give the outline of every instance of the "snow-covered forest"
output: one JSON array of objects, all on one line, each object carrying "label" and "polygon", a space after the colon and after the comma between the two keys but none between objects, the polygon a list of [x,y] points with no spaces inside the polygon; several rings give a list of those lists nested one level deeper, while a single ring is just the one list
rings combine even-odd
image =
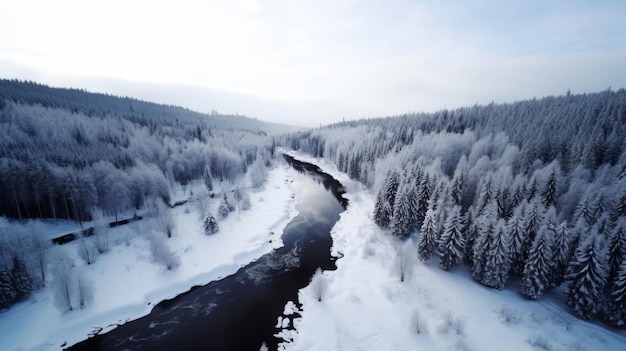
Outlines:
[{"label": "snow-covered forest", "polygon": [[371,210],[374,221],[391,235],[401,238],[416,235],[418,256],[422,262],[438,263],[444,271],[465,263],[477,282],[498,289],[509,288],[518,289],[526,298],[537,299],[552,289],[564,289],[572,313],[583,319],[601,319],[617,327],[626,325],[626,127],[626,89],[589,94],[549,97],[507,104],[495,104],[383,118],[344,122],[314,130],[289,134],[280,139],[280,145],[332,161],[340,170],[369,187],[376,195],[375,205]]},{"label": "snow-covered forest", "polygon": [[[27,219],[65,220],[77,222],[87,235],[93,234],[94,239],[80,245],[79,256],[90,265],[97,254],[109,251],[109,245],[106,233],[111,223],[141,215],[154,219],[165,236],[170,237],[172,220],[165,209],[181,198],[181,189],[199,183],[211,191],[213,182],[240,184],[244,175],[252,187],[259,187],[267,176],[266,166],[270,163],[274,153],[273,134],[285,131],[284,127],[237,115],[202,114],[182,108],[72,89],[53,88],[31,82],[0,80],[0,210],[0,308],[7,307],[48,283],[48,263],[54,262],[53,272],[61,300],[68,309],[87,304],[91,293],[72,263],[64,257],[53,257],[50,238],[41,222],[35,221],[22,225]],[[249,206],[249,198],[245,190],[237,189],[234,193],[224,196],[218,212],[205,218],[207,231],[213,233],[218,229],[215,217],[223,218],[236,207],[244,209]],[[177,264],[160,239],[152,241],[151,250],[171,269]]]}]

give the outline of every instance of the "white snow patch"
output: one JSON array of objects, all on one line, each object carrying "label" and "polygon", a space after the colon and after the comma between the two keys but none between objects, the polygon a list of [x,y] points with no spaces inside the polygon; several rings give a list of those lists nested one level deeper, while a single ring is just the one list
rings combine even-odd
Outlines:
[{"label": "white snow patch", "polygon": [[537,301],[526,300],[515,290],[507,289],[500,291],[488,288],[474,281],[465,267],[458,267],[449,272],[442,271],[436,262],[425,264],[416,260],[413,274],[403,283],[395,271],[395,255],[396,246],[392,237],[378,228],[371,217],[374,199],[369,190],[351,180],[327,161],[288,151],[298,159],[318,165],[346,186],[349,205],[331,232],[334,241],[332,253],[343,257],[337,261],[337,270],[324,272],[329,279],[328,289],[322,302],[318,302],[310,286],[299,291],[299,301],[302,305],[301,317],[294,320],[297,335],[293,330],[283,330],[275,335],[285,340],[278,350],[537,350],[626,350],[626,333],[581,320],[571,315],[560,300],[547,296]]},{"label": "white snow patch", "polygon": [[[110,235],[117,244],[107,253],[98,256],[94,264],[87,266],[81,261],[76,261],[94,283],[95,293],[94,302],[86,308],[69,312],[60,312],[54,305],[51,292],[45,288],[34,293],[29,299],[0,312],[0,350],[59,350],[87,338],[90,334],[113,329],[119,324],[147,315],[155,304],[189,290],[193,285],[202,285],[232,274],[239,268],[282,245],[280,238],[284,227],[297,215],[296,202],[291,185],[294,171],[283,164],[270,171],[268,181],[260,191],[250,191],[251,209],[241,212],[235,211],[219,224],[219,233],[209,236],[203,234],[202,217],[193,201],[181,206],[171,209],[175,222],[174,236],[166,243],[181,258],[181,264],[175,271],[169,271],[151,262],[148,241],[143,238],[147,233],[138,232],[140,222],[111,229]],[[61,222],[57,228],[48,223],[51,232],[55,234],[75,229],[67,222]],[[212,214],[216,211],[220,198],[210,199],[208,209]],[[76,251],[78,242],[71,242],[67,247]],[[197,195],[200,189],[193,189]]]}]

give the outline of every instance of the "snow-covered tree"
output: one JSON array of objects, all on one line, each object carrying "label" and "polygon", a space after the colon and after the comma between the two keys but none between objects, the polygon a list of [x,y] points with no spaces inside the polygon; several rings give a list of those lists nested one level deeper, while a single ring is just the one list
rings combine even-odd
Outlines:
[{"label": "snow-covered tree", "polygon": [[509,277],[510,265],[509,244],[504,219],[499,219],[493,231],[489,232],[487,253],[485,255],[484,269],[481,282],[486,285],[498,289],[503,289]]},{"label": "snow-covered tree", "polygon": [[97,209],[93,209],[92,211],[94,242],[97,249],[100,254],[108,252],[110,248],[109,235],[109,226],[101,210]]},{"label": "snow-covered tree", "polygon": [[609,271],[608,280],[611,281],[617,276],[621,263],[626,260],[626,217],[622,217],[617,224],[613,231],[608,244],[609,264]]},{"label": "snow-covered tree", "polygon": [[417,229],[417,219],[416,215],[417,211],[417,202],[415,192],[410,183],[404,181],[399,187],[395,199],[393,218],[392,234],[397,237],[406,237],[408,236]]},{"label": "snow-covered tree", "polygon": [[420,234],[418,241],[418,256],[421,261],[425,262],[429,260],[432,256],[433,252],[436,252],[439,235],[437,225],[435,222],[435,214],[433,210],[429,209],[426,213],[423,223],[421,227]]},{"label": "snow-covered tree", "polygon": [[522,277],[521,290],[524,295],[532,299],[536,299],[553,286],[554,267],[553,254],[554,240],[556,233],[554,209],[552,207],[551,213],[546,216],[548,218],[540,227],[536,234],[531,246],[526,260]]},{"label": "snow-covered tree", "polygon": [[255,161],[250,168],[248,172],[249,172],[250,181],[253,188],[260,188],[266,181],[268,177],[268,172],[263,160],[259,155]]},{"label": "snow-covered tree", "polygon": [[226,194],[224,194],[223,199],[221,203],[218,208],[218,214],[217,212],[218,217],[222,220],[226,218],[231,212],[235,210],[234,205],[231,204]]},{"label": "snow-covered tree", "polygon": [[169,247],[164,236],[158,234],[154,232],[147,236],[149,242],[149,246],[153,262],[164,266],[168,270],[174,270],[180,266],[180,259],[178,255],[173,251]]},{"label": "snow-covered tree", "polygon": [[207,216],[205,220],[203,225],[205,234],[209,235],[217,233],[219,230],[219,228],[217,220],[212,216]]},{"label": "snow-covered tree", "polygon": [[556,228],[553,251],[554,272],[552,280],[555,287],[560,285],[564,280],[567,267],[569,263],[572,252],[571,246],[572,238],[567,222],[563,220]]},{"label": "snow-covered tree", "polygon": [[526,202],[524,199],[515,209],[512,217],[508,220],[506,229],[508,233],[509,241],[509,253],[511,257],[511,274],[520,275],[523,273],[525,263],[524,252],[527,242],[527,233],[523,224],[523,220],[525,217]]},{"label": "snow-covered tree", "polygon": [[606,247],[603,237],[598,235],[593,231],[580,241],[568,268],[567,279],[569,281],[568,288],[568,297],[567,301],[568,305],[573,311],[575,315],[583,319],[590,319],[597,315],[601,310],[604,292],[607,276],[607,256]]},{"label": "snow-covered tree", "polygon": [[210,169],[208,165],[206,165],[204,169],[203,176],[204,183],[209,193],[213,191],[213,180],[212,178]]},{"label": "snow-covered tree", "polygon": [[626,325],[626,259],[620,265],[614,280],[611,283],[607,300],[607,305],[605,319],[608,323],[617,326],[622,326]]},{"label": "snow-covered tree", "polygon": [[458,205],[454,205],[448,213],[443,232],[439,240],[439,250],[441,254],[440,263],[442,267],[446,271],[455,266],[462,260],[465,249],[465,238],[463,232],[463,217],[460,212],[462,208]]}]

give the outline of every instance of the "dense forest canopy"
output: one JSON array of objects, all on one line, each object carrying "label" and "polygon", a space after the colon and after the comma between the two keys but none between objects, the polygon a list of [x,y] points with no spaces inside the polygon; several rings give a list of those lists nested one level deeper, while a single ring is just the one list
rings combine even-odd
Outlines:
[{"label": "dense forest canopy", "polygon": [[213,176],[221,180],[238,178],[259,157],[266,158],[273,152],[272,135],[285,129],[280,126],[237,115],[202,114],[182,108],[72,89],[51,88],[40,84],[10,80],[0,80],[0,196],[3,200],[0,204],[0,215],[16,218],[60,218],[89,219],[92,208],[99,207],[109,214],[141,207],[147,198],[157,197],[169,200],[171,186],[202,178],[205,167],[209,167]]},{"label": "dense forest canopy", "polygon": [[391,117],[344,122],[314,130],[286,135],[280,141],[282,145],[333,161],[341,171],[370,187],[377,195],[372,218],[380,226],[401,239],[415,234],[418,242],[418,255],[422,261],[438,260],[445,271],[463,262],[468,266],[474,278],[485,285],[500,289],[505,287],[511,276],[520,276],[522,295],[535,299],[565,282],[568,288],[568,304],[577,316],[587,319],[599,316],[613,325],[625,325],[626,318],[626,89],[588,94],[550,97],[507,104],[495,104]]}]

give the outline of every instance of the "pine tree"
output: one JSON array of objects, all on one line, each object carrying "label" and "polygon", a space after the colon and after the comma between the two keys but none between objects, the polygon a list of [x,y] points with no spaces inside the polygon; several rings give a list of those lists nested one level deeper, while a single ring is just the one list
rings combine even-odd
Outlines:
[{"label": "pine tree", "polygon": [[523,220],[523,226],[526,238],[526,240],[524,243],[524,262],[529,256],[529,251],[541,224],[543,219],[543,214],[542,212],[543,206],[535,199],[529,203],[526,209],[526,215]]},{"label": "pine tree", "polygon": [[437,225],[435,222],[435,214],[433,210],[429,209],[426,213],[423,223],[421,227],[420,234],[418,241],[418,256],[420,260],[424,262],[428,261],[431,257],[436,248],[438,239],[438,234]]},{"label": "pine tree", "polygon": [[559,286],[565,280],[565,274],[571,255],[571,246],[572,238],[566,221],[562,221],[556,228],[553,251],[554,272],[552,280],[554,287]]},{"label": "pine tree", "polygon": [[510,259],[507,234],[505,228],[505,221],[500,219],[493,230],[488,237],[488,246],[485,258],[484,272],[483,273],[481,282],[485,285],[498,289],[503,289],[508,279],[510,268]]},{"label": "pine tree", "polygon": [[535,299],[539,298],[543,293],[552,287],[552,282],[554,266],[553,257],[553,251],[555,233],[556,229],[553,222],[550,219],[541,225],[534,239],[528,254],[523,272],[521,290],[524,295],[530,298]]},{"label": "pine tree", "polygon": [[596,205],[600,204],[595,200],[590,201],[587,195],[586,195],[581,198],[574,212],[573,216],[573,220],[576,221],[580,218],[584,219],[587,225],[590,227],[594,224],[597,218],[596,216],[598,215]]},{"label": "pine tree", "polygon": [[620,265],[614,280],[611,284],[607,301],[607,304],[605,320],[609,323],[616,326],[622,326],[626,325],[626,259]]},{"label": "pine tree", "polygon": [[509,220],[506,228],[510,242],[510,248],[509,250],[511,258],[511,273],[515,275],[522,275],[525,263],[524,254],[527,243],[527,233],[525,229],[523,220],[525,217],[526,206],[527,202],[524,200],[520,205],[515,208],[513,215]]},{"label": "pine tree", "polygon": [[585,238],[581,240],[568,269],[567,280],[569,281],[567,302],[574,314],[580,318],[587,320],[592,318],[600,312],[607,275],[607,255],[604,242],[604,238],[591,231]]},{"label": "pine tree", "polygon": [[475,240],[473,244],[472,253],[472,275],[478,282],[483,282],[486,267],[487,257],[489,253],[489,243],[494,231],[496,230],[496,225],[498,220],[497,211],[497,203],[492,199],[485,207],[483,212],[476,220],[477,231]]},{"label": "pine tree", "polygon": [[441,253],[440,263],[442,267],[446,271],[455,266],[462,260],[465,248],[465,240],[462,229],[463,229],[463,219],[461,213],[460,214],[461,209],[459,205],[454,205],[448,213],[443,232],[439,240],[439,250]]},{"label": "pine tree", "polygon": [[207,216],[204,222],[204,233],[208,235],[217,233],[219,230],[219,228],[217,220],[212,216]]},{"label": "pine tree", "polygon": [[541,192],[541,200],[543,204],[546,208],[557,205],[556,204],[558,187],[557,189],[557,176],[556,172],[553,168],[547,180],[546,184]]},{"label": "pine tree", "polygon": [[415,215],[417,211],[417,203],[414,190],[411,188],[409,183],[403,182],[396,195],[396,200],[394,205],[393,222],[393,226],[392,235],[399,237],[408,237],[417,227],[417,219]]},{"label": "pine tree", "polygon": [[15,299],[20,299],[29,296],[32,290],[33,280],[24,261],[19,257],[16,254],[13,258],[13,265],[11,273],[11,280],[14,290],[16,294]]},{"label": "pine tree", "polygon": [[609,282],[613,280],[617,275],[621,264],[626,258],[626,218],[622,218],[618,223],[611,236],[608,249],[609,255],[609,273],[608,278]]},{"label": "pine tree", "polygon": [[209,165],[205,166],[203,175],[204,179],[204,183],[209,192],[211,192],[213,189],[213,185],[212,178],[209,166],[207,166]]},{"label": "pine tree", "polygon": [[428,211],[431,193],[429,175],[425,173],[420,180],[417,193],[418,208],[417,213],[417,222],[419,226],[422,226],[427,212]]},{"label": "pine tree", "polygon": [[388,203],[386,197],[386,188],[382,187],[379,191],[377,195],[374,207],[374,211],[373,216],[374,221],[378,226],[382,228],[388,228],[391,222],[391,208],[388,207]]}]

